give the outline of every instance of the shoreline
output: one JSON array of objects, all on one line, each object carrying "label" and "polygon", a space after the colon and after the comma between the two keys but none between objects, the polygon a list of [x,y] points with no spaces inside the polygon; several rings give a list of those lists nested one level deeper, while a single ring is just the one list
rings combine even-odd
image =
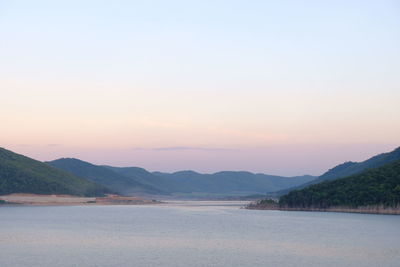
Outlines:
[{"label": "shoreline", "polygon": [[385,207],[380,205],[368,206],[363,206],[355,208],[347,207],[340,207],[318,208],[304,208],[284,207],[280,207],[277,205],[264,205],[264,206],[253,204],[248,205],[244,208],[251,210],[269,210],[292,211],[296,211],[319,212],[333,212],[350,213],[371,214],[394,215],[400,215],[400,207]]},{"label": "shoreline", "polygon": [[0,195],[0,201],[5,201],[0,206],[14,206],[18,205],[29,206],[65,206],[108,205],[138,205],[159,204],[163,202],[153,200],[149,200],[137,197],[132,197],[113,195],[107,195],[104,197],[84,197],[68,195],[44,195],[36,194],[16,193],[5,195]]}]

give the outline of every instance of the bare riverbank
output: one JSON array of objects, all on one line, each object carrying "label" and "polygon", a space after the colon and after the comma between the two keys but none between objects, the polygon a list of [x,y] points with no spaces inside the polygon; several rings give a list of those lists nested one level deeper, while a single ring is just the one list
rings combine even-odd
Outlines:
[{"label": "bare riverbank", "polygon": [[137,197],[126,197],[114,195],[108,195],[104,197],[80,197],[69,195],[45,195],[35,194],[13,193],[15,194],[3,195],[0,196],[0,200],[4,201],[6,205],[7,204],[35,205],[133,205],[154,204],[161,203],[153,200],[149,200]]}]

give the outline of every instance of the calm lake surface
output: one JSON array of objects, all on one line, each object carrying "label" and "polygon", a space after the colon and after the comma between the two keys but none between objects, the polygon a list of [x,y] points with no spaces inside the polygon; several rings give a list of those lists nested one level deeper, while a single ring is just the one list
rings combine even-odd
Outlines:
[{"label": "calm lake surface", "polygon": [[8,206],[0,207],[0,266],[38,266],[42,267],[67,266],[169,266],[173,267],[186,266],[350,266],[400,266],[400,216],[310,212],[261,211],[239,209],[238,203],[192,202],[176,202],[168,204],[149,206],[24,206]]}]

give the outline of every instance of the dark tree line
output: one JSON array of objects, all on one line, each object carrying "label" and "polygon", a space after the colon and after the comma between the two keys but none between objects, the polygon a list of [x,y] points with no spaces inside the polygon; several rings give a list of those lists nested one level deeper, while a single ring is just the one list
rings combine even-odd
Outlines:
[{"label": "dark tree line", "polygon": [[394,207],[400,205],[400,160],[399,160],[377,168],[369,169],[359,174],[331,181],[324,182],[319,184],[312,185],[301,190],[292,191],[280,198],[279,205],[283,207],[312,208],[326,208],[334,206],[340,206],[355,207],[373,205],[381,205]]}]

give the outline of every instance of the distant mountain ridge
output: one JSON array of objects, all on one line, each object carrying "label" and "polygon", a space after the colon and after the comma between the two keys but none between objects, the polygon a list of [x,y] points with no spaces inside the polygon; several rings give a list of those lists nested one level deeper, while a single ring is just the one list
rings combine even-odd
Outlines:
[{"label": "distant mountain ridge", "polygon": [[164,193],[169,194],[174,191],[176,185],[172,182],[164,179],[148,171],[143,168],[137,167],[123,167],[103,166],[119,174],[142,183],[159,189]]},{"label": "distant mountain ridge", "polygon": [[156,194],[163,194],[163,191],[148,184],[144,184],[139,181],[138,177],[129,177],[116,172],[112,168],[105,166],[101,166],[92,164],[78,159],[72,158],[63,158],[47,162],[51,166],[67,171],[77,176],[82,177],[97,183],[105,186],[111,189],[120,194],[128,195],[141,192],[141,193]]},{"label": "distant mountain ridge", "polygon": [[152,173],[158,176],[166,179],[178,186],[175,190],[182,193],[199,192],[217,193],[242,192],[248,194],[263,193],[261,194],[297,185],[313,180],[315,177],[307,175],[294,177],[286,177],[263,174],[256,174],[245,171],[223,171],[211,174],[203,174],[192,171],[181,171],[173,173],[162,173],[158,172]]},{"label": "distant mountain ridge", "polygon": [[0,148],[0,194],[17,193],[62,194],[83,195],[100,195],[111,192],[128,195],[143,194],[181,196],[242,196],[264,194],[271,192],[287,192],[293,189],[300,189],[315,184],[348,176],[353,176],[364,172],[370,169],[376,168],[400,159],[400,147],[391,152],[380,154],[362,162],[346,162],[336,166],[317,178],[309,175],[290,177],[284,177],[244,171],[223,171],[211,174],[204,174],[189,170],[172,173],[150,172],[140,167],[119,167],[95,165],[78,159],[70,158],[64,158],[45,163],[40,162],[4,149]]},{"label": "distant mountain ridge", "polygon": [[384,153],[379,154],[361,162],[346,162],[338,165],[329,170],[320,176],[316,179],[306,183],[300,185],[275,192],[276,195],[280,196],[288,193],[293,190],[299,190],[308,186],[330,180],[341,178],[360,173],[368,169],[382,166],[386,164],[400,159],[400,147],[399,147],[390,152]]},{"label": "distant mountain ridge", "polygon": [[383,153],[361,162],[347,162],[339,165],[331,169],[319,177],[315,182],[330,180],[355,174],[359,173],[369,168],[374,168],[382,166],[386,164],[400,159],[400,146],[392,151],[387,153]]},{"label": "distant mountain ridge", "polygon": [[101,196],[107,193],[113,193],[110,189],[64,171],[58,169],[44,163],[2,148],[0,148],[0,194],[21,193],[46,194],[64,194],[82,196]]},{"label": "distant mountain ridge", "polygon": [[349,171],[349,169],[353,166],[357,165],[357,162],[348,161],[338,165],[330,169],[322,175],[318,177],[320,178],[327,179],[332,179],[340,177],[345,177]]},{"label": "distant mountain ridge", "polygon": [[173,173],[151,172],[139,167],[116,167],[103,165],[103,166],[96,165],[76,159],[63,158],[47,163],[53,166],[70,172],[74,174],[91,180],[104,185],[122,194],[146,193],[147,194],[166,194],[191,196],[193,194],[198,195],[238,195],[261,194],[301,184],[317,178],[312,176],[285,177],[247,172],[224,171],[212,174],[203,174],[192,171],[181,171]]}]

